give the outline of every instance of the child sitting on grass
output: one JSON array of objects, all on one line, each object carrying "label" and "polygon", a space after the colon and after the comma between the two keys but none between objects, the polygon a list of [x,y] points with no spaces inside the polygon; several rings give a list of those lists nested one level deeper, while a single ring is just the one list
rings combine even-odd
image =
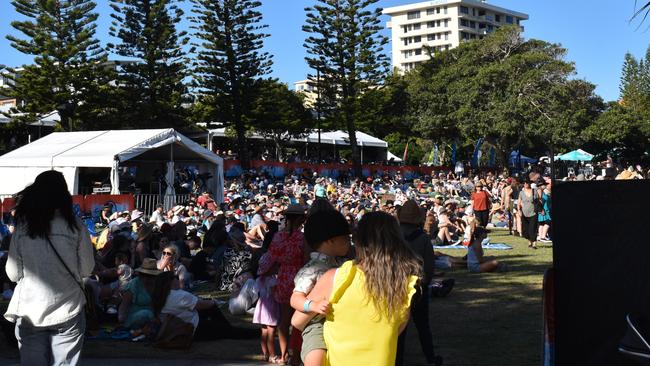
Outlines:
[{"label": "child sitting on grass", "polygon": [[349,226],[342,214],[337,211],[319,211],[308,217],[304,229],[305,239],[314,251],[310,255],[310,261],[300,269],[295,278],[295,288],[290,300],[291,306],[296,310],[292,322],[295,327],[302,330],[303,343],[301,353],[301,357],[305,366],[318,366],[322,365],[326,355],[326,347],[323,336],[323,325],[329,306],[328,298],[318,301],[307,300],[307,296],[321,276],[327,271],[340,265],[336,258],[345,256],[348,252],[350,247],[350,233]]},{"label": "child sitting on grass", "polygon": [[504,263],[500,263],[492,257],[484,257],[482,243],[487,239],[487,235],[490,231],[481,226],[476,226],[474,231],[470,245],[468,246],[467,263],[468,270],[472,273],[481,273],[497,271],[506,271],[507,267]]}]

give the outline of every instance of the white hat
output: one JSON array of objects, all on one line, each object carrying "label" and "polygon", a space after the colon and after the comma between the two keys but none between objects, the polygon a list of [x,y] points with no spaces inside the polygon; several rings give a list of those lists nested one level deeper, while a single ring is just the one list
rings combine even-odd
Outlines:
[{"label": "white hat", "polygon": [[143,212],[136,209],[137,210],[133,210],[131,214],[131,221],[135,221],[143,217],[144,215],[144,213]]},{"label": "white hat", "polygon": [[185,208],[185,207],[181,205],[178,205],[173,208],[173,211],[176,216],[177,215],[181,213]]}]

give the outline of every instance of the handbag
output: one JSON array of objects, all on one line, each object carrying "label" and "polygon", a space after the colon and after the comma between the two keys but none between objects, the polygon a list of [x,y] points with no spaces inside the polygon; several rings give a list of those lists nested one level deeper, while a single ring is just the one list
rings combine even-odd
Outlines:
[{"label": "handbag", "polygon": [[64,261],[56,249],[48,236],[45,237],[56,256],[73,279],[77,284],[82,292],[86,301],[85,302],[84,311],[86,318],[87,325],[87,329],[91,330],[95,330],[99,329],[98,315],[96,309],[94,297],[88,293],[82,283],[78,281],[73,273]]},{"label": "handbag", "polygon": [[536,214],[541,214],[544,210],[544,206],[542,202],[537,193],[537,190],[534,190],[533,193],[533,199],[534,209]]}]

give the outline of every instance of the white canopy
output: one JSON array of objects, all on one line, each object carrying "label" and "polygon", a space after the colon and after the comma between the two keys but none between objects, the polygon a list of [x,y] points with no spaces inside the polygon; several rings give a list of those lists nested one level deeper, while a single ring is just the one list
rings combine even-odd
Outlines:
[{"label": "white canopy", "polygon": [[402,162],[403,160],[395,155],[389,151],[387,153],[387,160],[389,161],[398,162]]},{"label": "white canopy", "polygon": [[172,129],[154,129],[150,130],[123,130],[68,132],[53,133],[0,157],[0,176],[13,178],[0,180],[0,194],[13,194],[21,190],[32,181],[40,172],[51,169],[62,171],[73,195],[78,192],[78,167],[96,167],[111,168],[112,193],[119,193],[119,176],[117,172],[120,163],[136,158],[152,162],[172,162],[177,161],[206,163],[211,166],[213,178],[210,185],[217,199],[223,198],[223,159]]},{"label": "white canopy", "polygon": [[[321,144],[338,145],[344,145],[349,146],[348,132],[337,130],[339,131],[321,132]],[[367,134],[360,131],[356,131],[357,144],[360,146],[386,148],[388,147],[388,143],[380,139]],[[311,130],[304,136],[290,139],[295,142],[301,142],[318,143],[318,130]],[[226,137],[226,128],[218,128],[216,129],[210,129],[209,132],[212,136]],[[262,134],[255,132],[248,138],[257,139],[262,139],[266,138]]]}]

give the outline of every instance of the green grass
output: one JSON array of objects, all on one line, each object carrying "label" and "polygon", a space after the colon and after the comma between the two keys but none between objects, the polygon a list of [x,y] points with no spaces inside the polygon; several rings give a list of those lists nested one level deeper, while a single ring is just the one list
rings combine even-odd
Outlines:
[{"label": "green grass", "polygon": [[[448,271],[446,277],[456,278],[456,286],[448,297],[433,299],[430,306],[433,335],[437,353],[445,358],[445,366],[484,365],[512,366],[535,365],[540,364],[542,344],[542,279],[544,271],[552,263],[552,248],[546,247],[535,250],[529,249],[523,239],[509,236],[504,231],[494,231],[490,236],[492,242],[501,242],[514,246],[512,251],[486,251],[486,255],[494,256],[509,265],[509,271],[504,273],[469,274],[465,268]],[[97,358],[181,359],[242,360],[256,360],[260,351],[258,340],[222,340],[213,342],[195,343],[189,351],[162,351],[146,345],[127,342],[90,341],[85,344],[84,357]],[[425,365],[415,329],[411,324],[407,342],[406,365]],[[5,341],[0,338],[0,353],[5,357],[17,357],[17,351],[7,347]],[[250,318],[230,318],[239,326],[250,326]],[[461,256],[466,253],[461,250],[442,251],[453,256]],[[363,336],[361,329],[359,336]]]},{"label": "green grass", "polygon": [[[447,273],[447,277],[456,278],[456,286],[447,298],[433,299],[430,306],[433,335],[437,353],[444,357],[446,366],[481,365],[517,366],[539,364],[541,359],[542,341],[542,291],[543,273],[552,264],[552,249],[547,246],[534,250],[527,247],[527,242],[523,239],[510,236],[505,231],[494,231],[490,236],[492,243],[502,242],[512,246],[514,250],[502,251],[486,251],[485,255],[494,256],[508,265],[510,271],[503,273],[469,274],[466,269],[458,269]],[[411,326],[409,330],[408,365],[424,365],[415,329]],[[441,252],[454,256],[463,256],[465,252],[458,250],[448,250]]]}]

